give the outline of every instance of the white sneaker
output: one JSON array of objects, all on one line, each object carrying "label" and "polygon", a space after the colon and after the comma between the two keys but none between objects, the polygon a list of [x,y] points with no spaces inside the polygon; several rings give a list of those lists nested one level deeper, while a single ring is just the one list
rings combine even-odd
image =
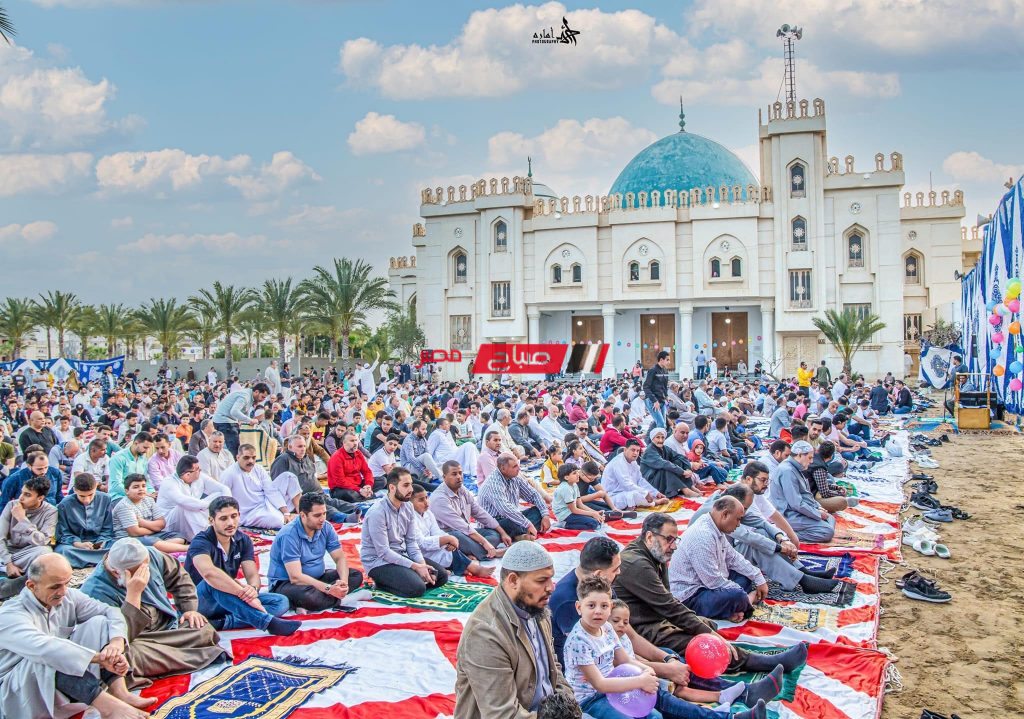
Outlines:
[{"label": "white sneaker", "polygon": [[939,463],[932,459],[928,457],[923,457],[914,461],[920,468],[927,469],[935,469],[940,467]]},{"label": "white sneaker", "polygon": [[927,542],[936,543],[941,537],[936,533],[925,529],[912,533],[904,533],[902,540],[902,544],[916,548],[917,543],[922,542]]},{"label": "white sneaker", "polygon": [[905,533],[913,534],[923,530],[932,531],[933,527],[925,522],[923,518],[919,515],[917,515],[908,519],[903,523],[902,528]]}]

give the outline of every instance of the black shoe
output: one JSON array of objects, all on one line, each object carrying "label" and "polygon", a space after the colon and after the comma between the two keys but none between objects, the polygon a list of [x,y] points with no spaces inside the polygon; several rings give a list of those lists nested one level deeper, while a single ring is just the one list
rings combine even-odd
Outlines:
[{"label": "black shoe", "polygon": [[950,602],[952,598],[951,594],[940,589],[932,582],[924,581],[923,577],[910,577],[904,584],[902,590],[903,594],[912,599],[934,603],[943,603]]},{"label": "black shoe", "polygon": [[933,495],[938,493],[938,483],[934,480],[924,480],[921,484],[921,488],[926,492]]},{"label": "black shoe", "polygon": [[944,443],[948,443],[951,441],[948,436],[947,434],[943,434],[938,438],[940,442]]},{"label": "black shoe", "polygon": [[939,501],[926,492],[921,491],[919,490],[913,494],[910,500],[910,505],[918,509],[925,510],[940,509],[941,505]]},{"label": "black shoe", "polygon": [[929,480],[934,479],[934,476],[926,473],[919,473],[921,472],[912,474],[911,479],[916,480]]},{"label": "black shoe", "polygon": [[623,511],[622,514],[623,518],[630,519],[634,519],[638,517],[638,512],[634,511]]}]

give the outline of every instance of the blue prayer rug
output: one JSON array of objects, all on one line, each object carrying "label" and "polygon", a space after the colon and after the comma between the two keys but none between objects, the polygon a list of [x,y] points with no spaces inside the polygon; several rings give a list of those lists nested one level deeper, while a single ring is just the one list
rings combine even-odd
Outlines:
[{"label": "blue prayer rug", "polygon": [[805,569],[815,572],[824,572],[835,567],[835,578],[848,578],[852,575],[853,563],[853,557],[849,552],[841,555],[824,555],[800,552],[799,558]]},{"label": "blue prayer rug", "polygon": [[191,689],[187,694],[172,698],[151,714],[154,719],[271,719],[281,719],[303,704],[310,696],[334,685],[354,670],[346,666],[334,667],[304,664],[297,660],[276,660],[263,657],[251,656],[216,676]]}]

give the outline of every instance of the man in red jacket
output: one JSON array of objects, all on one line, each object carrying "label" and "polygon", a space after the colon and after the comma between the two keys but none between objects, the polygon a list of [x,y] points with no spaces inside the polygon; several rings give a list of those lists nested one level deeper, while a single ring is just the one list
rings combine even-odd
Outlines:
[{"label": "man in red jacket", "polygon": [[373,477],[365,457],[359,448],[359,440],[356,434],[350,431],[344,435],[341,448],[332,455],[327,466],[328,484],[332,498],[357,503],[373,498]]}]

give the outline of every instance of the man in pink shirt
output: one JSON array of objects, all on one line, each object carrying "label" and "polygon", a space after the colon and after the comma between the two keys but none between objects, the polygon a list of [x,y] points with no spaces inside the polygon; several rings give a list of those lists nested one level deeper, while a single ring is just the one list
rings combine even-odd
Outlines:
[{"label": "man in pink shirt", "polygon": [[155,439],[153,455],[149,462],[147,472],[149,481],[154,490],[158,491],[164,479],[175,475],[177,462],[183,455],[172,448],[168,437],[164,434],[158,434]]},{"label": "man in pink shirt", "polygon": [[484,438],[484,447],[479,455],[476,466],[476,473],[475,477],[477,486],[482,485],[488,476],[496,469],[498,456],[501,452],[501,435],[496,431],[489,431]]}]

